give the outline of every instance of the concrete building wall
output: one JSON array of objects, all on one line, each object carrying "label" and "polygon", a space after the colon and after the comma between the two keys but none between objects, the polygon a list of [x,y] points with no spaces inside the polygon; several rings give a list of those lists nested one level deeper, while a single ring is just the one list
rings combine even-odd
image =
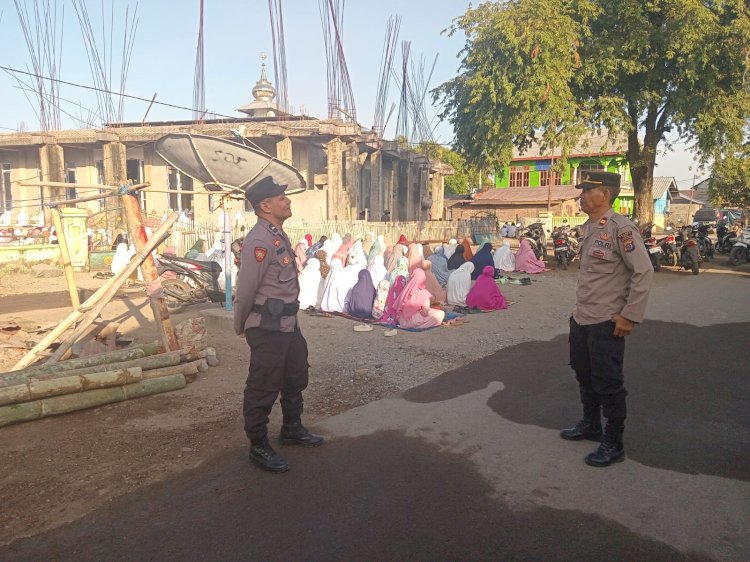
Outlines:
[{"label": "concrete building wall", "polygon": [[[192,132],[227,138],[235,123],[202,123],[183,122],[171,124],[125,125],[86,130],[53,131],[44,135],[37,133],[0,134],[0,164],[6,164],[11,182],[9,207],[17,218],[20,206],[39,213],[42,201],[60,200],[70,196],[96,193],[85,185],[105,184],[119,186],[127,180],[150,183],[150,188],[139,197],[143,208],[149,215],[161,215],[167,210],[192,210],[195,220],[208,222],[214,219],[218,205],[217,196],[212,203],[207,195],[198,195],[203,186],[174,170],[154,152],[154,142],[165,134],[175,132]],[[247,121],[247,134],[252,143],[271,154],[289,162],[299,170],[306,182],[308,193],[294,196],[295,216],[311,220],[356,219],[361,211],[368,208],[370,220],[379,220],[383,210],[390,209],[392,220],[427,220],[436,207],[442,205],[442,194],[435,191],[443,183],[425,168],[425,158],[403,149],[379,150],[384,141],[352,124],[313,120],[291,122]],[[81,188],[42,188],[19,186],[20,180],[37,179],[59,182],[65,181],[67,172]],[[103,205],[97,200],[77,205],[93,215],[103,211]],[[117,208],[117,198],[109,198],[107,205]],[[182,190],[183,194],[165,193],[167,189]],[[192,183],[193,195],[186,189]],[[432,199],[431,209],[424,207]]]}]

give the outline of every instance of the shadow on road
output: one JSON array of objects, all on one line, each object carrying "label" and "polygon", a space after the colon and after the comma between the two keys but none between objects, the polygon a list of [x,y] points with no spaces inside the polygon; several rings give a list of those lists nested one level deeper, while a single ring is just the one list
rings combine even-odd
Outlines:
[{"label": "shadow on road", "polygon": [[[650,466],[693,474],[707,474],[749,481],[750,475],[750,364],[747,357],[750,344],[750,322],[699,327],[676,323],[645,321],[628,338],[625,359],[625,373],[629,412],[626,427],[626,451],[630,459]],[[511,347],[438,377],[405,393],[406,400],[423,403],[447,400],[486,387],[490,381],[501,381],[506,388],[489,399],[488,405],[501,416],[514,422],[556,429],[569,426],[580,418],[577,383],[568,363],[568,336],[560,336],[548,342],[528,342]]]},{"label": "shadow on road", "polygon": [[595,515],[547,508],[517,511],[492,498],[493,490],[466,459],[395,432],[384,432],[369,437],[336,440],[316,450],[288,450],[292,470],[284,475],[269,475],[247,465],[245,450],[225,454],[208,464],[165,483],[143,489],[71,525],[11,544],[4,553],[5,559],[22,560],[428,560],[698,560]]}]

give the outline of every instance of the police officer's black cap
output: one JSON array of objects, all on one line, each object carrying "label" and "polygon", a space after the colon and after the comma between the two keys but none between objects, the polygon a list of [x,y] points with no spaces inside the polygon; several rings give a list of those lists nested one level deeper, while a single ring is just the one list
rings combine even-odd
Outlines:
[{"label": "police officer's black cap", "polygon": [[576,184],[576,188],[584,190],[597,187],[609,189],[613,194],[613,199],[619,195],[621,183],[621,175],[616,173],[601,171],[581,171],[580,183]]},{"label": "police officer's black cap", "polygon": [[245,197],[252,205],[255,209],[264,199],[283,194],[288,186],[286,185],[279,185],[271,176],[267,176],[254,183],[245,190]]}]

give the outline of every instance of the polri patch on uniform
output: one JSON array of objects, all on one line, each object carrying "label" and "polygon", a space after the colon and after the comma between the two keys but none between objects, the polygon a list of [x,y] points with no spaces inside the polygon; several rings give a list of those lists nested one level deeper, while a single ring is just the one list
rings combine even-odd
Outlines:
[{"label": "polri patch on uniform", "polygon": [[275,239],[274,242],[274,246],[279,247],[281,244],[281,240],[279,239]]},{"label": "polri patch on uniform", "polygon": [[624,248],[626,252],[631,252],[635,250],[635,243],[633,239],[630,239],[624,242]]},{"label": "polri patch on uniform", "polygon": [[624,242],[627,240],[631,240],[635,237],[632,230],[621,232],[618,236],[619,239]]},{"label": "polri patch on uniform", "polygon": [[602,217],[598,222],[599,225],[602,226],[606,225],[607,221],[608,223],[608,218],[606,217]]},{"label": "polri patch on uniform", "polygon": [[255,258],[257,262],[262,262],[265,258],[267,254],[267,249],[260,247],[255,247],[254,252]]}]

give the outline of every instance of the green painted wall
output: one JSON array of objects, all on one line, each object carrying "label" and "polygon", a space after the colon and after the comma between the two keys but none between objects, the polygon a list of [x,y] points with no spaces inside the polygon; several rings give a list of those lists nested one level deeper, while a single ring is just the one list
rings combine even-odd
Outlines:
[{"label": "green painted wall", "polygon": [[[628,164],[623,154],[622,156],[601,158],[591,157],[584,158],[580,157],[570,157],[562,175],[562,183],[565,185],[570,184],[572,175],[572,169],[582,163],[589,164],[598,163],[606,166],[607,171],[614,172],[618,172],[618,163],[622,163],[624,167],[624,173],[623,182],[631,182],[632,180]],[[510,166],[507,166],[501,170],[497,170],[495,176],[495,188],[510,188]],[[541,185],[540,178],[540,172],[536,170],[536,161],[532,160],[523,162],[517,162],[517,164],[530,166],[529,181],[530,187],[538,187]],[[544,159],[539,159],[539,161],[544,161]]]}]

